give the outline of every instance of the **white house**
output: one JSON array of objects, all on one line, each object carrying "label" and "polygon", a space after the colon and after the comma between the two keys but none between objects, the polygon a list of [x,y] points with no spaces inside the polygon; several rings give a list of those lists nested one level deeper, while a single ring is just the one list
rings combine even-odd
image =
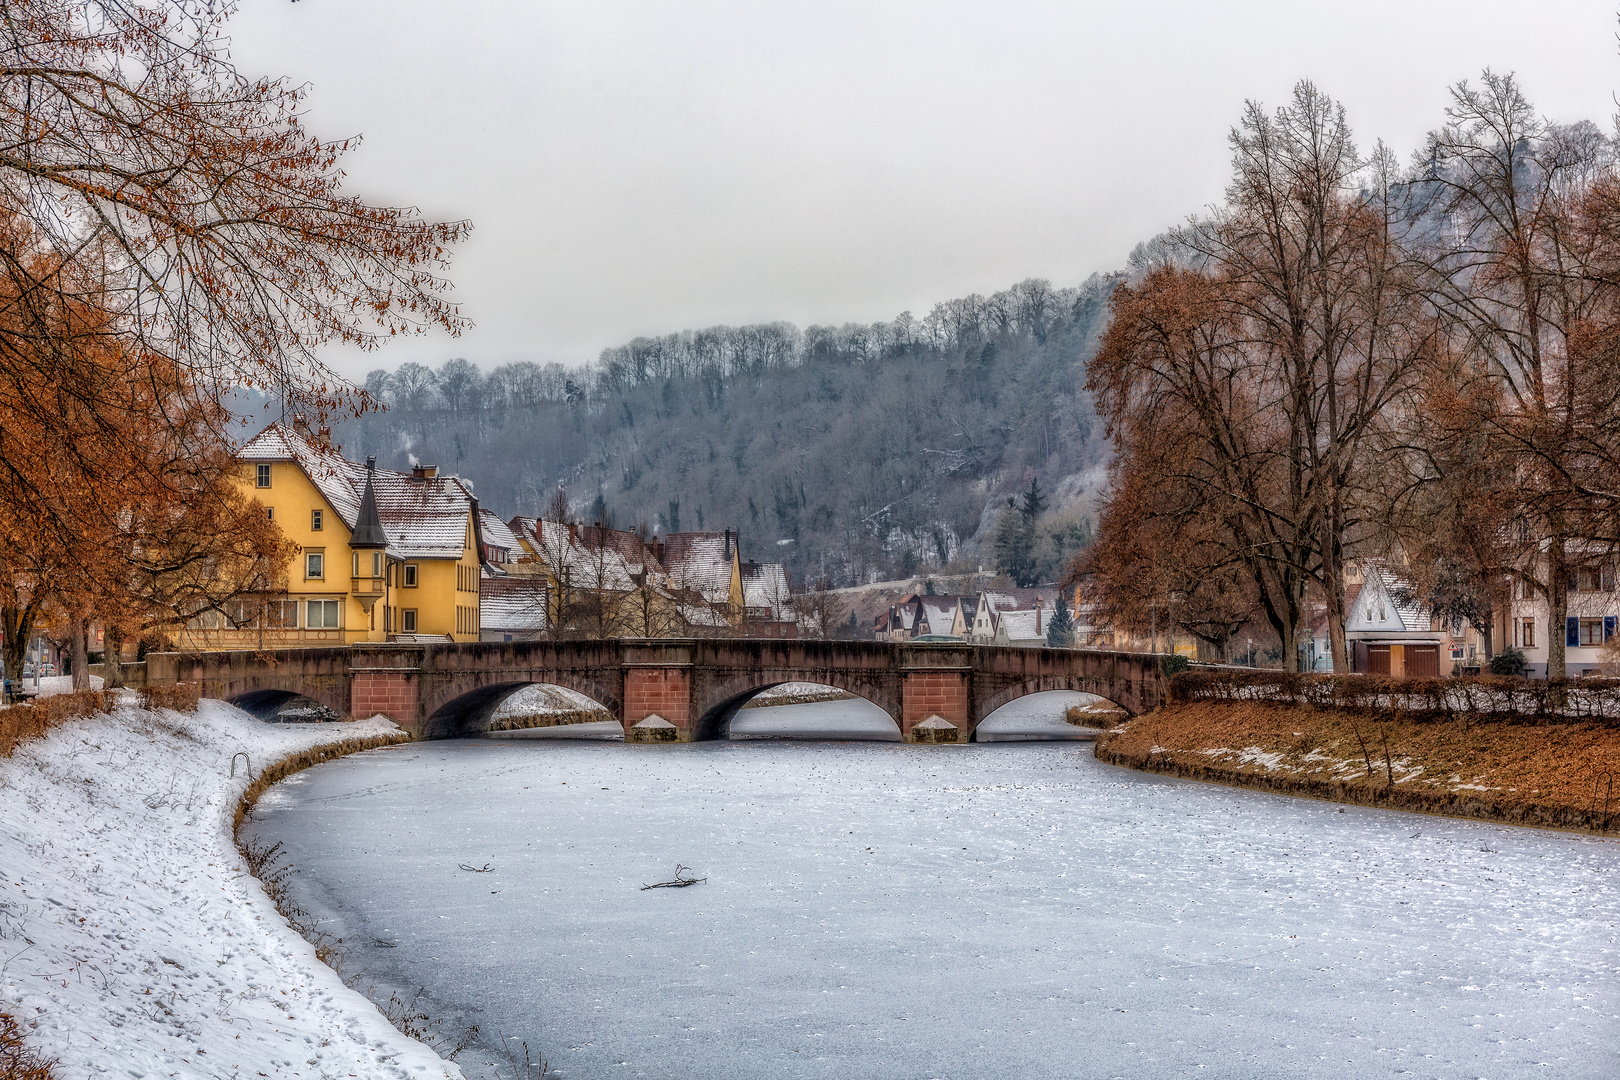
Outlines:
[{"label": "white house", "polygon": [[[1605,647],[1620,633],[1620,597],[1617,593],[1615,565],[1611,560],[1599,559],[1569,568],[1566,581],[1567,613],[1561,629],[1550,626],[1550,606],[1544,594],[1520,581],[1512,591],[1504,643],[1524,653],[1528,674],[1544,679],[1547,675],[1549,634],[1561,630],[1566,648],[1566,674],[1571,677],[1599,672],[1611,660]],[[1535,576],[1545,581],[1544,559]]]},{"label": "white house", "polygon": [[1384,563],[1368,562],[1364,583],[1347,587],[1346,639],[1352,670],[1372,674],[1419,677],[1437,677],[1442,674],[1441,657],[1446,656],[1445,674],[1450,674],[1449,631],[1441,627],[1437,618],[1415,597],[1409,584]]}]

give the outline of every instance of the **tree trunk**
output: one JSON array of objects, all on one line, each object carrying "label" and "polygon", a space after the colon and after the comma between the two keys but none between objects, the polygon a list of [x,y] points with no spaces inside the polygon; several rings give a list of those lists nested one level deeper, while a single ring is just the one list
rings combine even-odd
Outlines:
[{"label": "tree trunk", "polygon": [[104,661],[104,689],[112,689],[123,688],[121,651],[123,642],[121,634],[110,629],[105,636]]},{"label": "tree trunk", "polygon": [[1561,679],[1566,677],[1566,618],[1568,613],[1566,541],[1559,529],[1559,534],[1550,539],[1548,546],[1547,592],[1549,607],[1547,679]]},{"label": "tree trunk", "polygon": [[1322,543],[1322,575],[1329,635],[1332,670],[1334,674],[1346,674],[1349,670],[1348,655],[1345,628],[1346,623],[1344,569],[1340,538],[1336,531],[1336,521],[1331,520],[1325,527]]},{"label": "tree trunk", "polygon": [[34,619],[32,605],[24,608],[6,607],[0,610],[0,641],[6,676],[20,683],[28,642],[31,637]]},{"label": "tree trunk", "polygon": [[71,675],[71,686],[74,691],[91,689],[90,681],[87,642],[88,620],[75,619],[72,626],[70,645],[72,670]]}]

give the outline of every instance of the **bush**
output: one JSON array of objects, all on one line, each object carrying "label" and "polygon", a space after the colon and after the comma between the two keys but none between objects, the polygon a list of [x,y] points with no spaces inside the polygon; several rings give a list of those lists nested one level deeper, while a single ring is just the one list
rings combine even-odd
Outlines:
[{"label": "bush", "polygon": [[1523,653],[1516,649],[1508,648],[1494,655],[1491,660],[1489,666],[1491,674],[1496,676],[1523,677],[1527,669],[1525,658]]},{"label": "bush", "polygon": [[141,707],[148,709],[169,709],[182,712],[194,712],[198,708],[200,697],[200,684],[195,682],[170,684],[143,687],[139,692]]},{"label": "bush", "polygon": [[55,1062],[43,1058],[36,1052],[24,1046],[20,1030],[11,1014],[0,1013],[0,1080],[53,1080],[54,1074],[52,1068]]},{"label": "bush", "polygon": [[1369,675],[1314,675],[1278,671],[1188,670],[1173,676],[1169,682],[1172,701],[1264,702],[1339,709],[1377,715],[1400,715],[1409,719],[1474,719],[1592,721],[1620,724],[1620,679],[1596,678],[1545,680],[1490,675],[1477,678],[1399,678]]},{"label": "bush", "polygon": [[115,695],[106,691],[80,691],[37,699],[29,704],[0,709],[0,756],[9,756],[18,744],[28,739],[42,737],[49,728],[65,720],[110,711]]},{"label": "bush", "polygon": [[1163,663],[1164,673],[1168,676],[1173,676],[1187,670],[1189,666],[1189,661],[1187,657],[1179,654],[1173,654],[1166,657]]}]

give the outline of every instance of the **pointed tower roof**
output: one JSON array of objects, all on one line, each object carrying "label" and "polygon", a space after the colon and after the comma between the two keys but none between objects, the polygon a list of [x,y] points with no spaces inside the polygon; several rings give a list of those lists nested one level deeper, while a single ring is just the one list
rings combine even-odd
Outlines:
[{"label": "pointed tower roof", "polygon": [[366,480],[356,521],[349,547],[357,549],[386,549],[389,542],[381,524],[373,481],[376,457],[368,457]]}]

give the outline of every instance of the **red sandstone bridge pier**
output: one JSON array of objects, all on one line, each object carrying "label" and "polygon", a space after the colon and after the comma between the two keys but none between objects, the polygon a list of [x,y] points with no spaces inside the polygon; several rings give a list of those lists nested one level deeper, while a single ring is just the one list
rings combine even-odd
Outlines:
[{"label": "red sandstone bridge pier", "polygon": [[1011,700],[1042,691],[1071,690],[1096,694],[1133,715],[1155,707],[1167,694],[1161,655],[1094,650],[972,646],[956,644],[737,639],[617,639],[582,641],[406,645],[370,644],[320,649],[148,654],[149,683],[199,682],[203,696],[224,699],[264,716],[294,697],[307,697],[346,717],[385,714],[422,740],[482,732],[501,701],[526,685],[560,685],[589,696],[618,717],[631,741],[691,741],[724,737],[735,712],[756,693],[787,682],[823,683],[862,697],[888,712],[909,742],[968,742],[982,719]]}]

